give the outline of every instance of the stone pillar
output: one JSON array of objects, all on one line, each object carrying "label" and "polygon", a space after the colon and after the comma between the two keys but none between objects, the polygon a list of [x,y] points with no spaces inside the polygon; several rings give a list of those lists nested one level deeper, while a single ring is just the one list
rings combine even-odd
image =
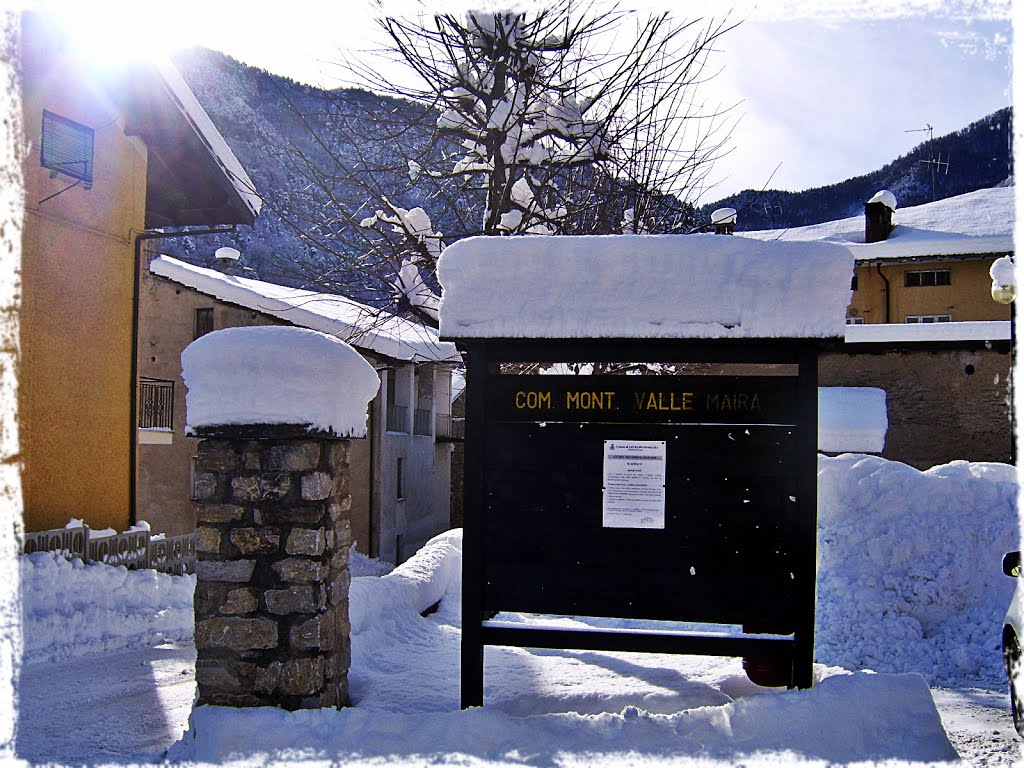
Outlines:
[{"label": "stone pillar", "polygon": [[286,709],[337,707],[347,704],[347,673],[350,662],[348,603],[348,553],[351,540],[348,466],[349,440],[325,436],[313,437],[292,427],[220,427],[214,433],[199,431],[193,493],[197,514],[197,547],[195,609],[196,679],[199,705],[274,706]]}]

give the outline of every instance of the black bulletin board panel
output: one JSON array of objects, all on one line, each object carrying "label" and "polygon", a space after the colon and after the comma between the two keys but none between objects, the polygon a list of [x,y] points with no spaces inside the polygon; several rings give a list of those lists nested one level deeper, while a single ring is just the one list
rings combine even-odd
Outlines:
[{"label": "black bulletin board panel", "polygon": [[[486,480],[488,534],[485,553],[485,610],[727,623],[771,623],[778,632],[792,632],[792,538],[796,505],[794,431],[787,426],[647,425],[494,422],[488,432]],[[662,440],[666,441],[665,529],[606,528],[602,520],[602,465],[605,440]]]},{"label": "black bulletin board panel", "polygon": [[[485,645],[723,655],[770,662],[785,673],[790,685],[812,685],[816,541],[817,345],[806,340],[717,341],[557,340],[461,340],[467,363],[467,403],[463,554],[462,707],[482,705]],[[492,620],[501,612],[508,612],[739,625],[743,633],[575,630]],[[527,375],[511,373],[524,362],[691,362],[687,375]],[[627,508],[625,520],[605,518],[613,494],[605,494],[606,467],[619,459],[616,442],[650,453],[643,459],[658,471],[644,472],[644,486],[631,497],[628,484],[616,487]]]}]

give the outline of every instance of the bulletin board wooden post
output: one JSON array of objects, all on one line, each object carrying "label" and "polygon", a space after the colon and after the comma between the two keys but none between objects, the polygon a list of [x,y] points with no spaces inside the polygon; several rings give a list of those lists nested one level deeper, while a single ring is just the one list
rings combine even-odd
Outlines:
[{"label": "bulletin board wooden post", "polygon": [[[737,656],[766,660],[788,672],[788,686],[810,687],[812,681],[817,521],[817,342],[805,339],[739,340],[574,340],[455,339],[467,362],[463,566],[462,707],[483,705],[485,645]],[[579,631],[500,621],[502,612],[674,621],[743,626],[743,632]],[[509,363],[703,363],[693,375],[525,375],[508,372]]]}]

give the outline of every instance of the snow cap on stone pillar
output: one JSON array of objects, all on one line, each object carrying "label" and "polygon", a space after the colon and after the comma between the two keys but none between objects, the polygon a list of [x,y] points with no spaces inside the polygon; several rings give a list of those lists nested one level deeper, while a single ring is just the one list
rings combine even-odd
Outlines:
[{"label": "snow cap on stone pillar", "polygon": [[182,376],[186,386],[186,433],[212,437],[223,430],[237,430],[242,426],[274,425],[337,437],[365,437],[367,428],[367,406],[379,390],[380,380],[372,366],[351,346],[338,338],[316,331],[291,327],[259,326],[229,328],[208,333],[191,343],[182,353]]}]

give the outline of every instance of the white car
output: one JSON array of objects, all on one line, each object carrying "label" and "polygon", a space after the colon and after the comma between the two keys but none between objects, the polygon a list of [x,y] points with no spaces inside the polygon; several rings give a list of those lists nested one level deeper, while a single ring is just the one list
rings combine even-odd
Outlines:
[{"label": "white car", "polygon": [[1018,734],[1024,737],[1024,663],[1022,663],[1022,647],[1021,640],[1024,635],[1024,571],[1021,566],[1021,551],[1006,553],[1003,559],[1003,572],[1008,576],[1016,578],[1017,582],[1011,604],[1003,622],[1002,643],[1004,662],[1009,685],[1013,721]]}]

